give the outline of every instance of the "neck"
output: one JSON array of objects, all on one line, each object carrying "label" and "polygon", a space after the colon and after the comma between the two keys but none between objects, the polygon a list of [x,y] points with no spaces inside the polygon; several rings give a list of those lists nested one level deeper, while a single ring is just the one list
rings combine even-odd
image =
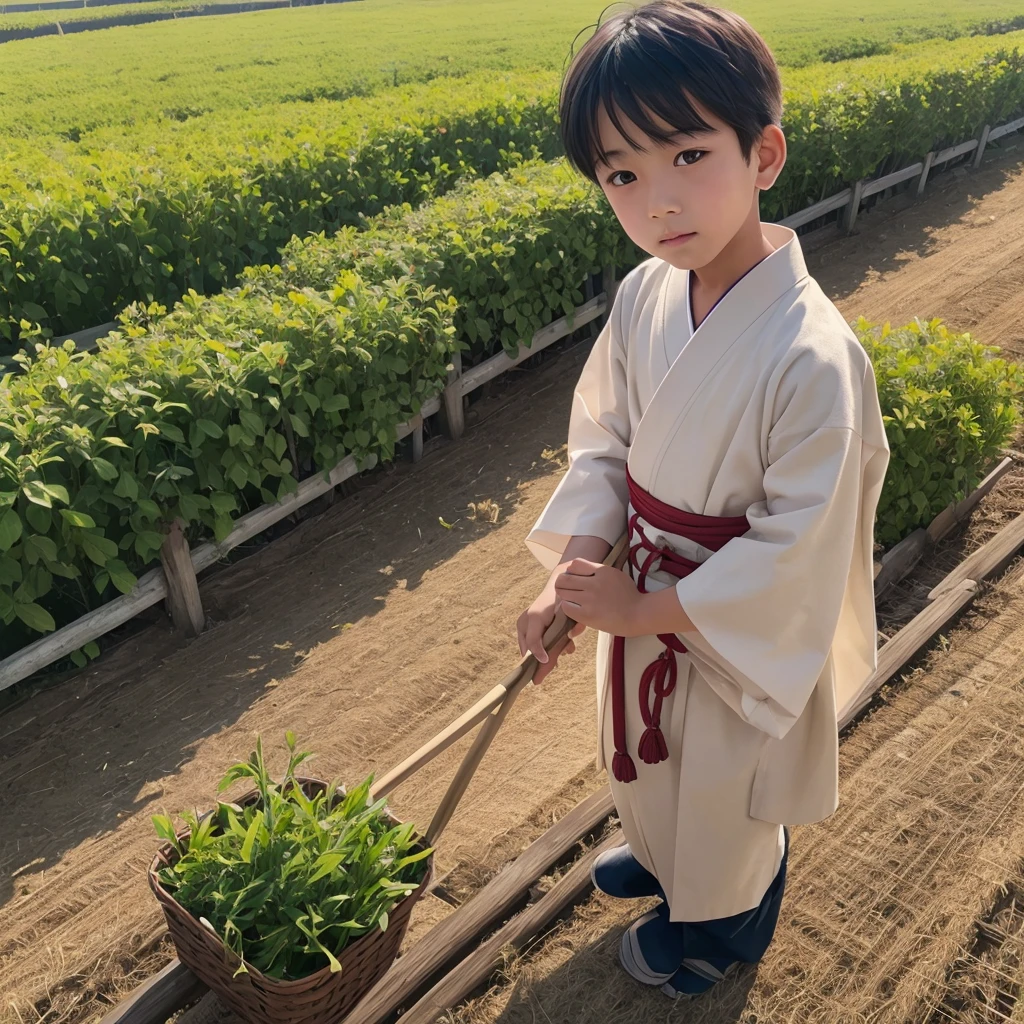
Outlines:
[{"label": "neck", "polygon": [[749,214],[740,229],[720,253],[708,265],[692,271],[695,282],[695,288],[699,288],[706,305],[713,305],[737,281],[752,268],[776,250],[762,232],[760,218],[758,196],[756,192]]}]

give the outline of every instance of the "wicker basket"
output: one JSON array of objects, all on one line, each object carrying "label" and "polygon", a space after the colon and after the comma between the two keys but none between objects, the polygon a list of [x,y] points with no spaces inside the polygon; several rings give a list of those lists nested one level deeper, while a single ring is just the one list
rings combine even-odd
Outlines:
[{"label": "wicker basket", "polygon": [[[427,858],[427,872],[416,890],[398,902],[389,914],[387,930],[376,928],[348,944],[337,956],[343,971],[331,973],[329,966],[304,978],[286,981],[266,977],[250,965],[246,972],[233,977],[240,959],[215,935],[180,905],[163,887],[156,872],[176,862],[177,853],[169,842],[160,848],[149,867],[149,884],[161,905],[180,961],[221,997],[224,1003],[250,1024],[337,1024],[388,969],[397,956],[415,903],[425,892],[433,876],[433,855]],[[305,793],[310,797],[328,787],[324,780],[297,778]],[[260,799],[256,789],[242,797],[237,803],[248,804]],[[188,839],[188,829],[179,834],[179,840]]]}]

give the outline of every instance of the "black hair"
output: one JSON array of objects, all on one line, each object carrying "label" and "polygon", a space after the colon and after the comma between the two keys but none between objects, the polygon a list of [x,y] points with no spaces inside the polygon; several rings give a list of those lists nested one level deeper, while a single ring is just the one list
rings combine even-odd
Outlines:
[{"label": "black hair", "polygon": [[[568,162],[591,181],[597,182],[596,165],[603,157],[598,128],[598,113],[602,105],[614,125],[636,151],[644,149],[640,140],[633,140],[623,128],[620,112],[652,139],[668,144],[674,131],[707,131],[711,128],[694,107],[691,98],[735,130],[744,159],[748,161],[754,144],[768,124],[781,124],[782,88],[777,64],[765,41],[740,15],[693,0],[653,0],[643,6],[613,15],[601,24],[573,58],[562,84],[559,103],[560,130]],[[651,118],[653,114],[672,127],[668,133]]]}]

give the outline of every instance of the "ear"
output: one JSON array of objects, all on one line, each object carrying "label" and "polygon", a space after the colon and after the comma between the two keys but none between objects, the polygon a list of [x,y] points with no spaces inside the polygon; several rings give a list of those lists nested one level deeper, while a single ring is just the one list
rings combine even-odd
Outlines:
[{"label": "ear", "polygon": [[780,125],[770,124],[764,130],[752,153],[752,159],[757,165],[757,174],[754,185],[761,190],[768,190],[773,186],[781,173],[786,161],[787,151],[786,139]]}]

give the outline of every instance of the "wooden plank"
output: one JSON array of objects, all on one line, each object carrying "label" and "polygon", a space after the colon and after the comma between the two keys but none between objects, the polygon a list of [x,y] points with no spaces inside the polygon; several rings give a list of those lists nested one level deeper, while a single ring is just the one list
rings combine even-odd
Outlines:
[{"label": "wooden plank", "polygon": [[950,147],[939,152],[934,158],[933,165],[939,164],[971,152],[978,146],[978,139],[973,139],[960,144]]},{"label": "wooden plank", "polygon": [[579,840],[594,829],[614,811],[610,788],[605,786],[575,807],[494,877],[480,892],[433,928],[394,964],[388,972],[363,998],[345,1018],[345,1024],[381,1024],[450,963],[462,956],[482,934],[501,920],[524,898],[535,881],[562,860]]},{"label": "wooden plank", "polygon": [[866,183],[862,191],[862,199],[875,194],[911,178],[916,177],[923,171],[924,162],[918,162],[902,169]]},{"label": "wooden plank", "polygon": [[37,640],[0,662],[0,690],[5,689],[129,620],[143,610],[166,598],[166,580],[162,568],[157,567],[143,575],[130,594],[123,595],[90,612],[64,627]]},{"label": "wooden plank", "polygon": [[853,193],[852,188],[847,188],[838,193],[801,210],[782,219],[779,223],[792,228],[796,228],[810,222],[835,210],[845,207],[851,200]]},{"label": "wooden plank", "polygon": [[1024,543],[1024,512],[1003,528],[981,547],[972,553],[946,576],[928,595],[931,600],[937,600],[965,580],[981,580],[1004,569],[1014,558]]},{"label": "wooden plank", "polygon": [[1006,457],[984,478],[975,490],[958,504],[950,506],[938,515],[927,528],[929,539],[934,543],[944,538],[956,525],[964,520],[977,505],[994,487],[1013,466],[1013,458]]},{"label": "wooden plank", "polygon": [[965,579],[947,593],[928,605],[879,650],[877,669],[856,694],[839,709],[838,726],[840,730],[846,728],[871,701],[879,689],[887,682],[971,601],[977,592],[978,584],[972,579]]},{"label": "wooden plank", "polygon": [[[875,574],[874,593],[877,600],[892,585],[905,577],[930,547],[945,537],[958,523],[962,522],[1013,466],[1013,459],[1007,456],[979,483],[978,487],[959,503],[948,506],[934,518],[927,528],[921,528],[906,537],[886,553],[882,560],[881,569]],[[979,578],[972,574],[970,578]]]},{"label": "wooden plank", "polygon": [[175,958],[164,968],[136,989],[127,997],[111,1009],[102,1019],[101,1024],[161,1024],[172,1014],[181,1009],[184,1005],[208,990],[205,984]]},{"label": "wooden plank", "polygon": [[602,293],[576,308],[572,325],[568,324],[568,317],[562,317],[537,331],[528,344],[522,344],[514,357],[503,352],[465,371],[461,379],[461,394],[465,395],[510,369],[518,365],[523,361],[603,314],[606,308],[605,294]]},{"label": "wooden plank", "polygon": [[213,564],[234,548],[255,536],[322,494],[365,469],[369,469],[376,465],[377,459],[373,454],[363,464],[357,465],[354,456],[350,455],[338,463],[326,478],[324,473],[319,472],[302,481],[295,492],[275,503],[261,506],[240,517],[231,533],[220,542],[208,542],[197,547],[192,554],[193,567],[197,573]]},{"label": "wooden plank", "polygon": [[503,961],[503,950],[510,946],[520,949],[561,913],[575,905],[588,894],[592,886],[590,875],[592,863],[600,854],[623,844],[624,838],[618,828],[614,834],[582,857],[550,890],[487,939],[431,989],[409,1010],[398,1018],[398,1024],[431,1024],[449,1008],[464,999],[467,994],[486,980]]},{"label": "wooden plank", "polygon": [[989,140],[990,142],[1024,128],[1024,117],[1020,117],[1015,120],[992,129],[989,134]]},{"label": "wooden plank", "polygon": [[882,560],[882,566],[874,581],[874,593],[876,600],[892,585],[902,579],[916,564],[930,545],[927,531],[922,527],[906,537],[886,553]]},{"label": "wooden plank", "polygon": [[95,327],[89,328],[51,340],[51,344],[56,347],[61,345],[66,340],[72,340],[75,344],[77,351],[87,351],[96,349],[98,340],[105,337],[115,330],[122,329],[120,322],[112,321]]},{"label": "wooden plank", "polygon": [[187,636],[195,636],[202,632],[205,626],[205,617],[195,572],[190,555],[188,542],[183,532],[181,519],[177,517],[166,534],[161,548],[160,557],[167,583],[167,606],[176,629],[180,630]]}]

